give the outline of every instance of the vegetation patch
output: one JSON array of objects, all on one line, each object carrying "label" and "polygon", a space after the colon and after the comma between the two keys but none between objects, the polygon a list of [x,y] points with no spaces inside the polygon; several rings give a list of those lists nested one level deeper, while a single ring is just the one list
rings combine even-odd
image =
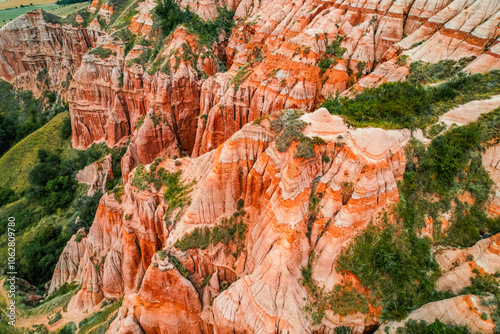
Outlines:
[{"label": "vegetation patch", "polygon": [[174,31],[177,26],[181,25],[185,26],[188,31],[198,36],[199,44],[207,46],[211,46],[219,37],[223,33],[229,36],[234,25],[233,17],[235,11],[230,11],[225,7],[217,8],[218,14],[217,18],[206,22],[195,13],[190,11],[189,8],[183,9],[173,0],[160,0],[154,10],[154,17],[155,25],[160,27],[163,36],[167,36]]},{"label": "vegetation patch", "polygon": [[248,68],[253,62],[253,61],[245,64],[240,67],[235,75],[231,80],[229,84],[229,86],[233,85],[234,83],[234,92],[236,93],[239,89],[240,85],[244,83],[248,77],[251,72]]},{"label": "vegetation patch", "polygon": [[77,327],[75,323],[71,322],[70,322],[66,324],[56,333],[59,334],[75,334],[77,330]]},{"label": "vegetation patch", "polygon": [[78,333],[83,334],[88,333],[90,329],[91,329],[97,325],[104,323],[109,319],[111,315],[117,311],[122,305],[122,300],[120,300],[107,307],[107,308],[101,311],[94,313],[89,317],[82,320],[78,325],[79,330]]},{"label": "vegetation patch", "polygon": [[472,334],[466,326],[457,326],[447,325],[441,322],[437,318],[431,325],[422,320],[419,322],[415,320],[411,319],[406,322],[404,327],[397,328],[396,333],[399,334],[430,334],[434,333],[447,334]]},{"label": "vegetation patch", "polygon": [[302,131],[308,124],[299,118],[303,115],[303,111],[293,110],[287,110],[282,112],[279,118],[271,122],[271,130],[277,134],[278,134],[275,140],[276,147],[280,153],[288,150],[290,146],[294,141],[299,142],[295,154],[295,158],[302,158],[307,159],[314,158],[316,155],[314,151],[315,146],[318,145],[325,144],[324,140],[318,137],[311,138],[304,135]]},{"label": "vegetation patch", "polygon": [[345,36],[337,35],[334,41],[326,46],[326,50],[318,63],[318,67],[319,67],[321,71],[322,76],[326,71],[329,68],[336,63],[339,58],[340,60],[347,49],[340,46]]},{"label": "vegetation patch", "polygon": [[[402,319],[410,312],[428,302],[448,297],[448,294],[435,292],[435,282],[439,274],[439,269],[431,253],[431,245],[437,245],[469,247],[482,238],[500,232],[500,220],[488,218],[485,213],[485,206],[490,194],[492,182],[482,165],[480,153],[483,147],[499,141],[497,136],[500,123],[500,109],[480,117],[478,121],[462,127],[457,127],[434,139],[428,147],[415,140],[411,142],[407,149],[408,162],[403,180],[399,185],[400,200],[396,208],[397,223],[393,224],[385,223],[379,227],[371,225],[344,250],[338,260],[337,269],[350,271],[358,276],[362,285],[370,289],[380,301],[382,306],[382,319]],[[436,225],[432,240],[418,237],[417,233],[425,224],[426,217],[432,217]],[[452,211],[451,225],[442,235],[439,220],[444,213]],[[467,191],[474,199],[474,204],[461,203],[457,198]],[[455,204],[455,210],[451,205],[452,200]]]},{"label": "vegetation patch", "polygon": [[116,52],[113,52],[111,49],[102,47],[101,45],[100,45],[95,48],[89,51],[88,54],[96,55],[97,56],[103,59],[105,59],[109,57],[109,56],[113,54],[116,55]]},{"label": "vegetation patch", "polygon": [[[49,91],[43,93],[40,98],[34,98],[32,92],[18,89],[15,89],[13,85],[0,79],[0,98],[3,102],[0,106],[0,157],[14,145],[49,122],[54,116],[62,112],[67,111],[67,105],[63,104],[58,98],[57,94]],[[39,72],[40,81],[44,81],[46,76],[46,72]]]},{"label": "vegetation patch", "polygon": [[[463,58],[459,61],[451,60],[449,59],[440,61],[436,63],[428,63],[417,61],[412,62],[409,67],[410,71],[409,75],[407,77],[407,81],[414,84],[418,83],[425,84],[434,83],[447,80],[460,73],[470,62],[476,58],[475,56],[470,56],[472,57]],[[406,64],[406,57],[405,62],[402,66]]]},{"label": "vegetation patch", "polygon": [[382,303],[382,319],[403,319],[412,310],[432,300],[437,297],[434,290],[435,282],[439,274],[439,268],[437,263],[431,255],[431,241],[427,238],[419,238],[414,231],[403,228],[402,224],[392,225],[386,222],[380,227],[371,225],[360,235],[356,237],[349,247],[343,251],[338,260],[337,269],[352,272],[358,276],[362,285],[369,288]]},{"label": "vegetation patch", "polygon": [[236,245],[236,253],[234,255],[236,259],[244,248],[244,244],[248,227],[246,225],[242,220],[244,213],[243,209],[236,212],[229,218],[223,218],[219,224],[211,228],[207,227],[200,228],[196,228],[190,233],[185,235],[174,244],[175,247],[183,251],[190,249],[205,249],[209,246],[218,244],[219,242],[227,246],[228,246],[232,243]]},{"label": "vegetation patch", "polygon": [[407,128],[411,129],[424,128],[437,121],[438,116],[456,106],[474,100],[490,98],[492,95],[500,93],[500,71],[492,71],[485,74],[478,74],[466,75],[461,73],[448,81],[438,85],[423,87],[417,79],[404,82],[385,83],[378,87],[367,89],[362,92],[353,99],[336,97],[330,97],[321,105],[330,111],[330,113],[344,116],[348,121],[358,127],[365,127],[370,126],[396,129]]},{"label": "vegetation patch", "polygon": [[[434,242],[438,244],[467,247],[471,246],[481,238],[500,232],[500,220],[487,217],[485,213],[493,182],[482,165],[481,153],[486,145],[490,145],[498,141],[497,133],[500,126],[500,108],[481,117],[478,121],[465,126],[454,128],[442,135],[435,138],[427,148],[417,141],[412,141],[407,149],[408,162],[403,181],[399,186],[400,192],[400,201],[398,205],[398,214],[403,220],[406,228],[419,229],[425,226],[425,217],[431,217],[437,226],[433,236]],[[440,229],[440,217],[452,209],[451,202],[455,204],[451,226],[442,236]],[[473,204],[462,203],[458,200],[458,196],[467,192],[475,199]],[[434,201],[430,200],[434,195]]]},{"label": "vegetation patch", "polygon": [[304,309],[314,325],[320,324],[325,315],[325,311],[329,310],[336,314],[344,316],[358,312],[365,314],[369,311],[368,307],[369,303],[367,296],[358,292],[352,284],[343,285],[337,284],[331,291],[327,291],[316,282],[312,277],[312,265],[315,259],[314,250],[310,252],[307,266],[301,269],[302,276],[301,280],[301,284],[305,287],[308,292],[308,300]]},{"label": "vegetation patch", "polygon": [[57,322],[62,319],[62,316],[59,310],[58,312],[57,312],[51,317],[49,317],[49,319],[48,324],[51,325]]},{"label": "vegetation patch", "polygon": [[169,260],[176,268],[183,277],[187,278],[190,274],[189,270],[185,267],[179,259],[174,256],[169,256]]}]

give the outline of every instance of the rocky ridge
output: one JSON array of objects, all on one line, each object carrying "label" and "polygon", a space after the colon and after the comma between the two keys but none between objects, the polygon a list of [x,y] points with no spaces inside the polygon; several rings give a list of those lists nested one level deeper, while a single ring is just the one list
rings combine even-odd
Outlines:
[{"label": "rocky ridge", "polygon": [[[333,332],[341,323],[359,334],[377,324],[378,309],[374,308],[367,314],[356,313],[341,317],[328,310],[320,325],[313,325],[305,309],[308,294],[301,282],[301,270],[308,262],[309,253],[316,254],[311,277],[328,291],[353,279],[346,273],[336,273],[335,262],[342,249],[373,219],[398,200],[397,182],[402,179],[406,162],[404,147],[411,136],[408,130],[354,129],[322,108],[299,118],[308,125],[300,133],[314,142],[312,158],[306,144],[296,140],[284,151],[273,123],[290,121],[282,109],[314,110],[317,103],[337,92],[347,95],[361,89],[406,78],[410,61],[435,61],[476,55],[466,70],[476,72],[497,68],[498,3],[484,0],[300,2],[275,1],[222,3],[182,1],[205,19],[215,18],[218,5],[228,5],[240,20],[227,40],[219,43],[213,54],[204,54],[197,38],[181,26],[168,38],[156,58],[145,65],[133,62],[148,48],[137,43],[126,56],[126,44],[93,28],[74,28],[47,22],[41,12],[29,13],[0,29],[0,76],[28,90],[56,89],[69,97],[74,148],[84,149],[99,141],[112,146],[129,145],[122,162],[123,188],[102,198],[91,230],[71,239],[60,258],[50,286],[51,292],[66,282],[76,281],[82,286],[68,307],[73,311],[84,311],[99,304],[105,298],[125,298],[110,333],[188,332],[199,333],[273,333],[277,330],[299,333],[315,331]],[[467,250],[447,250],[437,256],[444,274],[438,283],[439,289],[456,292],[469,285],[474,269],[493,274],[498,254],[496,235]],[[477,296],[462,296],[424,305],[409,317],[433,322],[435,313],[485,332],[493,331],[493,323],[481,320],[481,305]],[[247,229],[242,245],[222,243],[180,251],[177,244],[199,228],[212,228],[239,216]],[[154,166],[172,173],[182,172],[182,185],[196,182],[181,209],[163,196],[169,186],[152,184],[138,187],[136,176],[143,167],[149,174],[156,158],[164,159]],[[153,25],[153,1],[144,1],[126,29],[139,36],[148,36]],[[338,46],[346,50],[323,72],[318,65],[337,36],[345,36]],[[496,146],[487,149],[482,159],[486,169],[495,175],[498,158]],[[48,39],[21,39],[18,46],[8,44],[29,29],[49,35]],[[94,1],[90,8],[108,22],[114,8]],[[86,53],[98,44],[112,52],[106,57]],[[82,181],[105,186],[88,171],[82,171]],[[41,84],[32,78],[46,67],[49,80]],[[26,49],[27,45],[45,56],[43,63]],[[469,315],[459,319],[456,314],[443,311],[453,308]],[[312,197],[320,199],[314,210],[310,209]],[[67,93],[63,81],[73,75]],[[494,201],[489,214],[498,212]],[[441,53],[430,52],[446,44]],[[229,69],[224,73],[221,60]],[[24,62],[19,67],[16,56]],[[458,275],[461,284],[453,283]],[[466,311],[473,304],[473,312]]]}]

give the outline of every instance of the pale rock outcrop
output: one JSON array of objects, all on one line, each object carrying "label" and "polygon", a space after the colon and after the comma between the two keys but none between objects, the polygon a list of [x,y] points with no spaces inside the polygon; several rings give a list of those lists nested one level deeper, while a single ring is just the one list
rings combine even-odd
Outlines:
[{"label": "pale rock outcrop", "polygon": [[493,322],[489,317],[485,321],[481,317],[481,313],[489,314],[491,310],[487,307],[482,305],[481,301],[481,297],[473,295],[464,295],[426,304],[411,313],[404,321],[398,322],[390,322],[381,326],[375,333],[379,334],[388,333],[396,333],[396,328],[404,326],[405,322],[411,319],[418,321],[424,320],[428,323],[432,323],[437,319],[446,324],[457,326],[467,326],[472,333],[494,333],[495,326]]},{"label": "pale rock outcrop", "polygon": [[85,252],[87,236],[83,227],[75,235],[71,237],[60,256],[59,260],[53,274],[48,293],[51,294],[58,287],[66,283],[70,283],[74,281],[80,282],[80,275],[79,270],[80,262]]},{"label": "pale rock outcrop", "polygon": [[80,183],[86,184],[90,186],[87,194],[90,196],[99,191],[104,194],[106,191],[106,183],[110,180],[114,178],[112,166],[112,156],[107,154],[102,160],[102,162],[95,162],[87,166],[83,169],[77,172],[75,176],[76,180]]},{"label": "pale rock outcrop", "polygon": [[448,126],[455,124],[459,126],[462,126],[478,120],[481,115],[492,111],[500,107],[500,95],[494,95],[490,99],[474,101],[469,102],[452,109],[439,117],[439,121],[444,123]]},{"label": "pale rock outcrop", "polygon": [[500,270],[500,233],[489,238],[478,241],[474,246],[464,249],[451,249],[440,252],[436,257],[437,260],[443,273],[436,283],[438,289],[444,291],[448,291],[454,294],[458,293],[465,288],[471,285],[471,278],[475,276],[472,271],[476,269],[482,274],[486,273],[490,274],[494,274]]},{"label": "pale rock outcrop", "polygon": [[[276,328],[293,333],[301,333],[312,328],[303,311],[307,291],[300,283],[300,270],[307,262],[309,250],[318,253],[313,266],[313,278],[328,290],[344,280],[335,270],[334,263],[341,250],[355,234],[361,231],[375,213],[398,199],[396,182],[402,178],[405,164],[404,146],[409,138],[409,132],[374,129],[350,129],[338,116],[332,116],[323,108],[313,113],[301,116],[307,124],[303,134],[321,137],[326,143],[314,146],[315,158],[301,159],[294,158],[297,142],[284,152],[279,152],[274,144],[275,133],[270,130],[270,123],[276,116],[245,126],[215,150],[194,159],[163,160],[158,167],[172,172],[182,170],[184,183],[196,181],[187,207],[171,211],[168,225],[163,220],[168,207],[162,196],[163,189],[157,190],[151,186],[141,192],[128,181],[120,204],[111,195],[104,195],[86,241],[86,249],[78,267],[82,288],[69,304],[70,309],[83,310],[96,304],[103,298],[125,295],[125,301],[111,332],[168,331],[174,319],[194,333],[210,333],[212,326],[219,333],[239,332],[274,333]],[[216,244],[204,250],[194,249],[183,252],[175,250],[174,243],[196,227],[213,226],[236,212],[239,200],[244,202],[242,221],[249,228],[242,252],[236,253],[235,245]],[[176,256],[189,271],[189,280],[180,279],[178,272],[158,262],[158,269],[151,261],[154,253],[164,247],[167,256]],[[310,217],[309,202],[314,179],[317,183],[315,196],[320,197],[319,211],[312,227],[310,240],[305,236]],[[360,317],[352,315],[342,320],[358,334],[377,321],[369,314]],[[178,291],[180,296],[191,295],[194,287],[201,305],[194,308],[182,298],[173,302],[165,291]],[[322,325],[332,329],[339,324],[339,317],[328,311]],[[203,287],[202,282],[209,275],[213,275],[209,285]],[[158,308],[150,306],[152,296],[159,301]],[[220,293],[221,281],[231,285]],[[177,282],[171,287],[166,281]],[[181,311],[173,316],[173,310]]]}]

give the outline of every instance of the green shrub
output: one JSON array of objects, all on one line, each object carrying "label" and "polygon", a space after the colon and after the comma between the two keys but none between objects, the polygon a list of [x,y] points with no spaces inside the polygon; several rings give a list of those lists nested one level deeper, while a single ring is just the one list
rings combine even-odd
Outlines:
[{"label": "green shrub", "polygon": [[397,64],[400,66],[405,66],[407,63],[407,61],[409,57],[408,55],[402,55],[398,56],[397,60]]},{"label": "green shrub", "polygon": [[164,199],[168,205],[167,213],[172,212],[175,208],[182,207],[189,201],[190,197],[189,195],[195,183],[194,181],[186,184],[181,180],[182,172],[180,171],[172,173],[167,171],[160,173],[161,182],[167,187],[164,193]]},{"label": "green shrub", "polygon": [[359,61],[356,67],[357,67],[357,71],[356,76],[357,79],[361,78],[361,77],[366,66],[366,62],[362,61]]},{"label": "green shrub", "polygon": [[187,278],[190,274],[189,270],[183,265],[181,261],[174,256],[169,256],[169,260],[176,268],[183,277]]},{"label": "green shrub", "polygon": [[65,140],[69,139],[71,137],[72,131],[71,125],[71,121],[70,117],[66,117],[65,119],[64,117],[63,123],[60,134],[62,139]]},{"label": "green shrub", "polygon": [[165,57],[161,56],[156,59],[152,65],[148,68],[147,72],[149,75],[153,75],[155,73],[159,71],[162,65],[165,60]]},{"label": "green shrub", "polygon": [[0,187],[0,207],[10,203],[15,202],[18,198],[18,197],[12,189],[5,187]]},{"label": "green shrub", "polygon": [[495,70],[485,74],[459,75],[455,76],[449,81],[439,85],[424,87],[416,80],[411,80],[404,82],[385,83],[378,87],[364,90],[353,99],[336,97],[330,97],[321,105],[334,114],[341,115],[356,126],[361,127],[371,126],[396,129],[405,128],[413,129],[418,128],[423,128],[436,121],[438,116],[456,106],[473,100],[489,98],[494,94],[500,93],[500,71]]},{"label": "green shrub", "polygon": [[73,282],[71,283],[65,283],[57,288],[55,291],[44,300],[44,304],[60,296],[63,296],[71,292],[76,292],[79,287],[78,283]]},{"label": "green shrub", "polygon": [[147,48],[142,50],[141,54],[137,57],[129,60],[127,65],[130,66],[134,65],[132,64],[146,65],[149,61],[152,55],[153,52],[154,51],[148,48]]},{"label": "green shrub", "polygon": [[[477,57],[473,56],[472,57],[464,58],[459,61],[449,60],[442,60],[436,63],[425,63],[417,61],[410,63],[410,72],[406,79],[411,83],[419,83],[424,84],[437,82],[447,80],[456,75],[465,68],[465,66]],[[405,63],[400,66],[405,66],[407,58],[405,58]],[[398,65],[399,63],[399,56],[398,58]]]},{"label": "green shrub", "polygon": [[[37,130],[50,120],[54,116],[58,113],[65,110],[65,106],[55,101],[50,101],[57,95],[53,92],[46,92],[41,98],[36,99],[31,91],[16,90],[14,86],[6,81],[0,80],[0,99],[2,103],[0,106],[0,156],[16,143]],[[42,82],[46,80],[47,71],[40,71],[37,76]],[[44,98],[47,97],[47,102]]]},{"label": "green shrub", "polygon": [[345,36],[337,35],[334,41],[326,46],[326,50],[320,59],[318,63],[318,67],[319,67],[321,71],[321,76],[325,73],[328,68],[335,64],[338,59],[341,59],[346,50],[347,49],[340,46]]},{"label": "green shrub", "polygon": [[[50,280],[60,255],[70,237],[69,233],[62,233],[63,229],[52,222],[45,222],[33,230],[33,237],[18,251],[18,255],[22,260],[22,265],[17,267],[19,276],[24,278],[33,284],[38,284],[46,282]],[[15,261],[18,263],[21,261]]]},{"label": "green shrub", "polygon": [[150,173],[151,172],[157,171],[156,170],[159,164],[162,160],[161,158],[156,158],[151,164],[149,168],[150,169]]},{"label": "green shrub", "polygon": [[90,316],[82,320],[78,325],[79,330],[78,333],[80,334],[84,334],[97,325],[101,324],[107,321],[110,316],[120,308],[122,304],[121,298],[120,300],[112,304],[112,305],[101,311],[94,313]]},{"label": "green shrub", "polygon": [[100,45],[95,48],[89,51],[88,54],[96,55],[97,56],[103,59],[105,59],[109,57],[113,52],[111,49],[102,47],[101,45]]},{"label": "green shrub", "polygon": [[227,246],[232,243],[237,246],[235,257],[237,258],[243,249],[248,227],[242,222],[240,218],[244,211],[239,211],[232,215],[229,219],[225,218],[221,219],[221,223],[211,228],[207,227],[197,227],[190,233],[185,235],[173,245],[183,251],[190,249],[205,249],[209,246],[218,244],[219,242]]},{"label": "green shrub", "polygon": [[118,312],[117,312],[113,314],[106,322],[99,325],[90,331],[88,334],[106,334],[112,322],[114,321],[118,314]]},{"label": "green shrub", "polygon": [[77,233],[75,237],[75,242],[79,243],[80,242],[83,240],[84,236],[84,234],[82,233]]},{"label": "green shrub", "polygon": [[77,327],[75,323],[71,322],[70,322],[66,324],[56,333],[61,334],[75,334],[77,330]]},{"label": "green shrub", "polygon": [[[399,184],[400,200],[398,207],[398,213],[407,228],[422,228],[425,224],[425,218],[429,215],[435,222],[434,239],[436,243],[444,243],[448,245],[468,247],[480,239],[481,234],[491,234],[500,232],[500,220],[488,218],[485,213],[485,205],[489,198],[493,182],[482,165],[481,151],[484,145],[492,140],[500,127],[500,110],[496,110],[482,117],[477,122],[461,127],[452,129],[443,135],[436,137],[427,148],[417,141],[410,142],[407,151],[408,162],[404,176],[403,182]],[[440,235],[441,228],[439,222],[442,214],[451,210],[451,201],[455,201],[456,207],[452,219],[452,223],[444,235]],[[470,205],[460,203],[455,197],[468,191],[474,199],[474,203]],[[429,201],[435,194],[439,195],[438,201]]]},{"label": "green shrub", "polygon": [[316,137],[310,138],[306,136],[302,136],[299,140],[299,144],[295,152],[295,158],[299,158],[310,159],[315,157],[316,155],[314,151],[314,147],[317,145],[321,145],[326,144],[324,140],[318,137]]},{"label": "green shrub", "polygon": [[371,225],[360,235],[356,237],[347,249],[343,251],[338,260],[337,269],[350,271],[358,276],[362,285],[373,291],[382,304],[382,319],[402,319],[412,310],[435,298],[434,286],[439,270],[437,263],[431,255],[431,244],[429,238],[420,238],[411,230],[401,230],[401,226],[396,226],[386,223],[381,227]]},{"label": "green shrub", "polygon": [[131,220],[133,215],[131,214],[125,214],[124,219],[127,220]]},{"label": "green shrub", "polygon": [[123,196],[124,192],[124,186],[122,185],[115,187],[112,191],[114,195],[115,200],[121,203],[121,196]]},{"label": "green shrub", "polygon": [[61,319],[62,319],[62,316],[60,312],[59,311],[51,318],[49,318],[48,324],[51,325],[55,323]]},{"label": "green shrub", "polygon": [[162,261],[164,261],[166,257],[167,253],[166,254],[166,250],[161,250],[157,252],[158,258]]},{"label": "green shrub", "polygon": [[396,333],[399,334],[432,334],[436,333],[445,334],[471,334],[471,333],[466,326],[458,326],[446,325],[437,319],[431,324],[429,324],[422,320],[419,323],[415,320],[411,319],[406,322],[404,327],[397,328]]},{"label": "green shrub", "polygon": [[173,0],[160,0],[154,10],[154,22],[160,26],[163,36],[168,36],[179,25],[183,25],[191,32],[198,35],[199,43],[203,45],[210,46],[214,43],[222,32],[229,35],[234,24],[233,17],[235,11],[230,11],[225,7],[217,8],[218,16],[213,20],[206,22],[188,8],[184,10]]},{"label": "green shrub", "polygon": [[353,99],[343,98],[330,98],[325,101],[322,106],[326,108],[333,114],[342,115],[357,126],[376,126],[386,128],[414,128],[421,127],[431,120],[434,113],[429,95],[424,87],[411,84],[407,82],[397,82],[395,83],[385,83],[378,87],[367,89]]},{"label": "green shrub", "polygon": [[96,191],[92,196],[81,196],[73,203],[72,207],[79,218],[79,222],[73,226],[72,231],[76,230],[82,227],[89,229],[93,222],[99,203],[100,199],[103,195],[100,191]]},{"label": "green shrub", "polygon": [[275,139],[276,147],[280,153],[288,150],[290,146],[295,140],[299,143],[295,152],[295,158],[300,158],[309,159],[315,157],[314,147],[317,145],[325,144],[324,140],[318,137],[309,138],[302,133],[302,131],[308,124],[300,119],[300,117],[303,113],[302,111],[292,110],[287,110],[282,112],[279,119],[273,120],[271,123],[271,130],[279,135]]},{"label": "green shrub", "polygon": [[344,326],[339,326],[341,327],[336,327],[335,330],[335,334],[352,334],[352,330],[348,327]]}]

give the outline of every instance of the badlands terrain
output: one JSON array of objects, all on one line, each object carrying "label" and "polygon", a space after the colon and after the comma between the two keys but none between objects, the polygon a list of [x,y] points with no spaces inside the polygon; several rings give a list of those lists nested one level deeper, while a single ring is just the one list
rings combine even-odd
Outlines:
[{"label": "badlands terrain", "polygon": [[[94,0],[88,7],[61,17],[39,9],[27,13],[0,27],[0,264],[3,273],[0,300],[0,333],[277,333],[500,333],[500,1],[496,0],[143,0]],[[16,326],[7,325],[7,221],[8,216],[16,218]]]}]

